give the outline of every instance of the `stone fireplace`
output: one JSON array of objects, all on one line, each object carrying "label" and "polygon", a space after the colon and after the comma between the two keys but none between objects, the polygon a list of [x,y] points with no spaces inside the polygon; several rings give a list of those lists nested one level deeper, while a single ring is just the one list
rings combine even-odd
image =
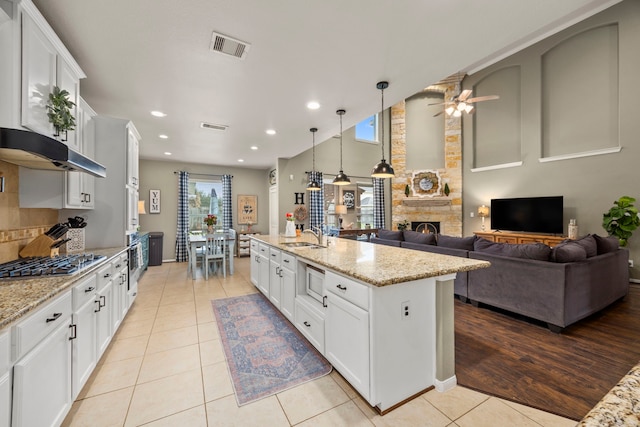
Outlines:
[{"label": "stone fireplace", "polygon": [[[406,169],[406,135],[405,131],[406,119],[405,102],[403,101],[391,107],[391,161],[395,171],[395,176],[392,180],[392,206],[391,210],[392,222],[391,229],[397,229],[397,224],[405,220],[412,224],[412,229],[423,222],[426,217],[430,223],[438,222],[438,229],[444,234],[456,236],[462,236],[462,144],[461,119],[450,116],[445,117],[444,134],[444,168],[434,168],[425,163],[424,170],[435,170],[434,174],[439,175],[440,190],[437,194],[426,196],[405,195],[405,189],[407,185],[413,185],[414,171]],[[451,99],[457,92],[456,86],[463,76],[455,75],[425,89],[425,91],[443,93],[445,101]],[[446,196],[443,190],[446,183],[450,193]]]},{"label": "stone fireplace", "polygon": [[425,233],[433,233],[435,227],[436,234],[440,233],[440,223],[441,222],[437,221],[421,220],[423,221],[411,221],[410,224],[411,230],[417,230],[418,227],[422,224],[431,224],[434,228],[430,226],[425,226]]}]

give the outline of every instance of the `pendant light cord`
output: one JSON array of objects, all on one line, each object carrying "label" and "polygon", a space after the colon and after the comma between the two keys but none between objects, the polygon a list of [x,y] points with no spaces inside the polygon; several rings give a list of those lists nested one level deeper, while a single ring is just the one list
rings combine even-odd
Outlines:
[{"label": "pendant light cord", "polygon": [[342,122],[342,115],[345,113],[341,113],[343,114],[340,114],[340,172],[344,171],[343,170],[343,149],[342,130],[343,129]]},{"label": "pendant light cord", "polygon": [[312,130],[316,128],[314,128],[310,131],[312,131],[312,169],[314,176],[313,180],[314,178],[315,180],[315,132],[318,130]]},{"label": "pendant light cord", "polygon": [[383,162],[385,160],[384,145],[384,87],[382,87],[381,90],[381,131],[381,142],[382,154],[382,158]]}]

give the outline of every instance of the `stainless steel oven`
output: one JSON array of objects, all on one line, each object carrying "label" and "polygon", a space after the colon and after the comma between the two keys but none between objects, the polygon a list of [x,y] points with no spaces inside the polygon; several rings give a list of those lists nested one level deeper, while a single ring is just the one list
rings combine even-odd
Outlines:
[{"label": "stainless steel oven", "polygon": [[129,269],[128,292],[131,298],[135,298],[137,291],[137,283],[142,273],[143,267],[143,258],[141,241],[137,233],[133,233],[128,236],[129,247],[128,250],[128,265]]}]

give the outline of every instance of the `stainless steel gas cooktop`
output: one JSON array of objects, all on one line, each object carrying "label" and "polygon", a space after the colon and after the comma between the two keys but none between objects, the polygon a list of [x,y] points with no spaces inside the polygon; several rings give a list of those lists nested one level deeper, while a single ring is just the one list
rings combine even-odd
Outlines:
[{"label": "stainless steel gas cooktop", "polygon": [[33,257],[20,259],[5,263],[0,265],[0,278],[24,278],[29,277],[71,275],[76,273],[106,258],[104,255],[95,255],[91,253],[83,254],[72,254],[53,257]]}]

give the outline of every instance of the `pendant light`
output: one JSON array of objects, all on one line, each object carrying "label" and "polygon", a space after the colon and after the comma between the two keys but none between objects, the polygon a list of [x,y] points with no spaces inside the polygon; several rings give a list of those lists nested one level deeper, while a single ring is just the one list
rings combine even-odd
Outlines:
[{"label": "pendant light", "polygon": [[379,163],[375,165],[371,172],[371,176],[377,178],[390,178],[395,176],[394,170],[391,165],[387,163],[384,157],[385,153],[384,152],[384,89],[388,88],[389,82],[383,81],[376,84],[377,89],[381,90],[381,111],[380,115],[381,121],[381,137],[382,159]]},{"label": "pendant light", "polygon": [[315,133],[319,129],[315,128],[309,128],[312,133],[312,154],[313,158],[312,171],[310,175],[310,180],[307,186],[307,191],[318,191],[322,189],[318,182],[315,179]]},{"label": "pendant light", "polygon": [[340,168],[339,172],[334,179],[333,182],[334,185],[339,185],[339,186],[352,184],[347,175],[343,172],[342,137],[342,117],[346,112],[343,108],[336,111],[340,118]]}]

